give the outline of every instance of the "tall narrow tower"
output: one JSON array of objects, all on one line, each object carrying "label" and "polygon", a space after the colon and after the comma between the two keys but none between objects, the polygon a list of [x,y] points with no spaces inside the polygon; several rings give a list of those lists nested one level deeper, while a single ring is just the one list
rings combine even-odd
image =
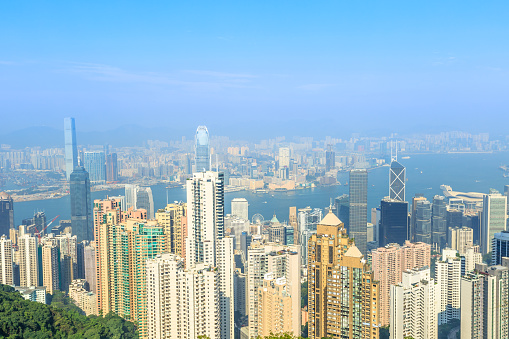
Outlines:
[{"label": "tall narrow tower", "polygon": [[74,118],[69,117],[64,119],[64,125],[65,147],[65,161],[66,177],[68,181],[70,179],[70,175],[76,166],[78,166],[78,156],[76,139],[75,122]]},{"label": "tall narrow tower", "polygon": [[350,223],[349,232],[350,236],[354,238],[356,245],[361,252],[366,256],[367,246],[367,196],[368,174],[365,169],[355,169],[350,172],[350,200],[349,223]]},{"label": "tall narrow tower", "polygon": [[78,236],[78,242],[85,240],[94,240],[92,212],[92,208],[90,185],[89,175],[83,167],[76,167],[72,173],[70,179],[70,189],[71,211],[71,219],[72,233]]},{"label": "tall narrow tower", "polygon": [[393,144],[391,141],[391,165],[389,175],[389,197],[394,200],[401,201],[405,201],[405,184],[406,168],[398,162],[397,158],[398,150],[398,146],[396,141],[395,148],[395,152],[393,152]]},{"label": "tall narrow tower", "polygon": [[210,157],[209,134],[206,126],[199,126],[197,129],[195,139],[195,172],[202,172],[210,170]]}]

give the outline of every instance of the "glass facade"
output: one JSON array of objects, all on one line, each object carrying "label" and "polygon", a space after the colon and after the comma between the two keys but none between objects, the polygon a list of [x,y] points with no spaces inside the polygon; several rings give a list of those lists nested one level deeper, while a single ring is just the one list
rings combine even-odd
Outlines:
[{"label": "glass facade", "polygon": [[389,179],[390,180],[389,189],[390,192],[389,197],[394,200],[405,201],[405,179],[406,171],[405,167],[398,162],[394,161],[391,163]]},{"label": "glass facade", "polygon": [[383,247],[391,243],[396,243],[402,246],[407,239],[408,211],[408,203],[404,201],[397,201],[386,199],[381,201],[380,233],[379,246]]},{"label": "glass facade", "polygon": [[90,181],[93,182],[98,182],[98,183],[106,181],[106,172],[105,157],[105,153],[101,151],[95,152],[84,152],[84,167],[88,172],[90,176]]},{"label": "glass facade", "polygon": [[350,201],[349,222],[349,236],[355,239],[355,244],[363,254],[366,254],[367,248],[367,196],[368,174],[365,169],[357,169],[350,171],[349,194]]},{"label": "glass facade", "polygon": [[74,171],[71,173],[70,180],[71,219],[72,233],[77,236],[79,242],[86,240],[94,240],[93,227],[92,208],[93,208],[91,199],[89,173],[82,167],[76,167]]},{"label": "glass facade", "polygon": [[207,128],[204,126],[199,126],[196,133],[195,142],[195,171],[197,172],[210,171],[210,164],[209,141],[209,134]]},{"label": "glass facade", "polygon": [[74,169],[74,168],[78,166],[78,156],[76,139],[75,122],[74,118],[64,118],[64,126],[65,148],[65,161],[66,177],[69,181],[70,176]]}]

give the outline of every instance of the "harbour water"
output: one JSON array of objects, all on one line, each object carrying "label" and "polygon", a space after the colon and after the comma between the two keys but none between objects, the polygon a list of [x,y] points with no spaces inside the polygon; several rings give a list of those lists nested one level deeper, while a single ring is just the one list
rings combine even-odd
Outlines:
[{"label": "harbour water", "polygon": [[[456,191],[470,191],[487,193],[491,187],[503,192],[504,185],[509,185],[509,178],[504,178],[499,166],[509,164],[509,153],[488,153],[474,154],[430,154],[410,155],[410,159],[399,159],[407,169],[406,198],[408,202],[417,193],[423,193],[428,199],[432,199],[434,195],[441,194],[440,185],[445,184],[450,185]],[[341,173],[339,179],[342,185],[325,187],[287,192],[254,193],[249,191],[230,192],[225,194],[225,212],[230,214],[230,202],[233,198],[244,197],[249,201],[249,213],[250,217],[257,213],[269,220],[275,212],[280,221],[288,220],[289,206],[303,208],[307,206],[323,208],[330,205],[330,199],[349,192],[349,186],[343,185],[348,179],[348,173]],[[68,195],[59,199],[21,202],[15,203],[15,222],[18,226],[23,219],[31,217],[35,211],[45,211],[48,220],[59,214],[61,219],[70,219],[70,199]],[[370,171],[368,177],[368,208],[377,207],[383,197],[388,195],[389,167],[381,167]],[[165,206],[168,197],[169,202],[186,200],[186,190],[179,188],[166,189],[164,185],[156,185],[152,188],[156,210]],[[93,192],[92,199],[101,199],[107,196],[123,195],[123,188],[114,190]]]}]

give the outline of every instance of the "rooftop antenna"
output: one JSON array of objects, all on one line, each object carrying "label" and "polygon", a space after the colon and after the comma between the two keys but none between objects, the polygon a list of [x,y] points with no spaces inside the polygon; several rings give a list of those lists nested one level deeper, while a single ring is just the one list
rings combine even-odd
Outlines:
[{"label": "rooftop antenna", "polygon": [[395,141],[391,140],[391,162],[393,162],[397,161],[398,157],[398,144],[397,140]]}]

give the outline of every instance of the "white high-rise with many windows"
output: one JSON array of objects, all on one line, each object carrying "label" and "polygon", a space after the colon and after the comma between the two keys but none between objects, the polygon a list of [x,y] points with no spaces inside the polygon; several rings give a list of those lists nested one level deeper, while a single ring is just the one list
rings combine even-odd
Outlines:
[{"label": "white high-rise with many windows", "polygon": [[36,237],[31,235],[25,234],[19,238],[18,242],[19,250],[20,283],[20,286],[25,287],[38,286],[38,257],[37,252],[38,246]]},{"label": "white high-rise with many windows", "polygon": [[12,245],[12,241],[3,234],[0,238],[0,283],[6,285],[13,285],[13,258]]},{"label": "white high-rise with many windows", "polygon": [[460,319],[460,314],[461,298],[460,294],[461,274],[461,260],[459,256],[457,256],[458,251],[451,249],[442,249],[442,259],[436,263],[436,278],[439,297],[438,322],[439,325],[446,324],[453,319]]}]

